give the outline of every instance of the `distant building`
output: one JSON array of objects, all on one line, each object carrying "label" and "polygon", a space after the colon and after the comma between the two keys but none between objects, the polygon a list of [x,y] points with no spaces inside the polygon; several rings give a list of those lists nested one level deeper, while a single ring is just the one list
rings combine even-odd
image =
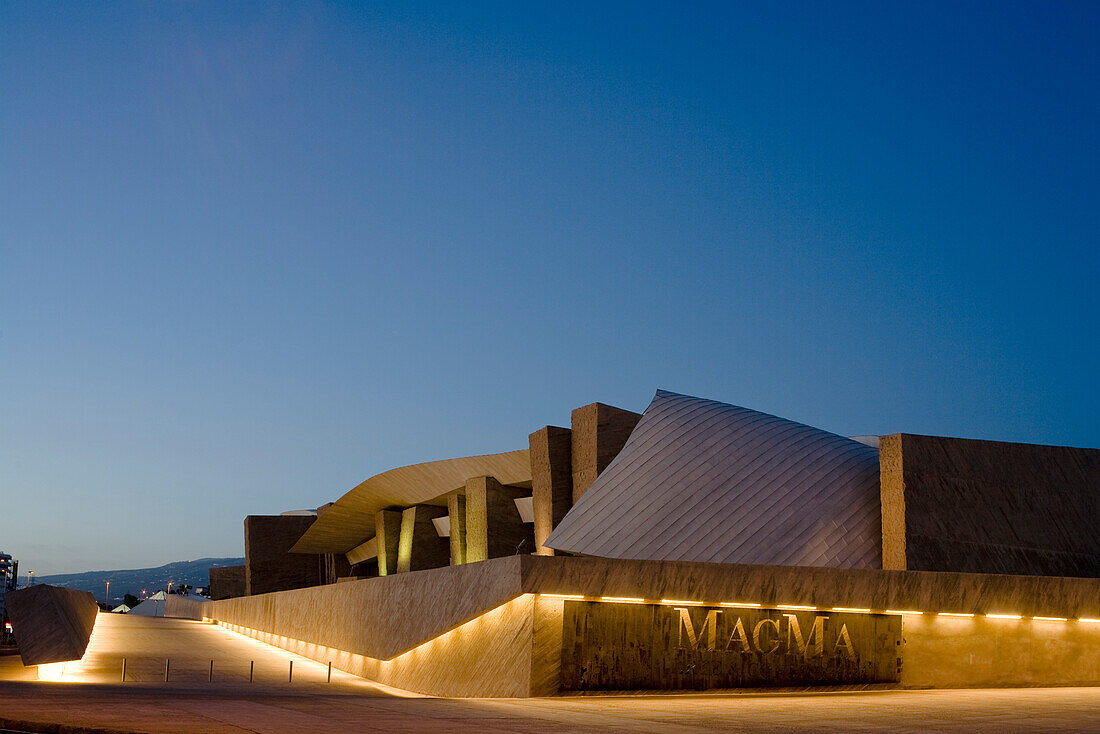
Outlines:
[{"label": "distant building", "polygon": [[14,560],[12,556],[4,552],[0,552],[0,639],[6,634],[7,615],[3,597],[7,591],[13,590],[17,587],[18,577],[18,561]]}]

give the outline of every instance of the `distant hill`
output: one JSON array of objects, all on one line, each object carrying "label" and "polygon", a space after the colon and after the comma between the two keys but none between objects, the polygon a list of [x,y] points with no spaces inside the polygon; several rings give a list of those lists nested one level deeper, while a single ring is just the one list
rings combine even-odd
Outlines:
[{"label": "distant hill", "polygon": [[174,562],[155,568],[87,572],[36,577],[35,583],[48,584],[91,592],[97,600],[102,600],[106,590],[106,582],[110,580],[110,596],[112,602],[120,603],[126,592],[141,597],[143,589],[150,595],[159,590],[167,590],[170,580],[175,588],[182,582],[196,587],[209,585],[209,568],[244,564],[244,558],[203,558],[199,560]]}]

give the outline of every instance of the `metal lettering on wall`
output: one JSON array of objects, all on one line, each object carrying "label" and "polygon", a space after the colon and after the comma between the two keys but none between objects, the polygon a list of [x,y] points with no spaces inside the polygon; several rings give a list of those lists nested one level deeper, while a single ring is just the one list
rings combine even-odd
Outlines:
[{"label": "metal lettering on wall", "polygon": [[562,686],[564,690],[665,689],[692,689],[800,685],[825,685],[898,681],[900,618],[895,616],[825,612],[597,603],[569,601],[565,602],[562,659]]}]

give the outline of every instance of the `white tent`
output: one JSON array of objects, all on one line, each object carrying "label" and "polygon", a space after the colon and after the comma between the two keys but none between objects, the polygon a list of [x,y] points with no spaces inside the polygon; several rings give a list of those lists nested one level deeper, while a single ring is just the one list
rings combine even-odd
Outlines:
[{"label": "white tent", "polygon": [[128,612],[129,614],[142,616],[159,617],[164,616],[164,612],[166,604],[166,595],[164,591],[160,591],[155,594],[142,601]]},{"label": "white tent", "polygon": [[122,604],[112,609],[112,613],[128,613],[132,608],[125,604]]}]

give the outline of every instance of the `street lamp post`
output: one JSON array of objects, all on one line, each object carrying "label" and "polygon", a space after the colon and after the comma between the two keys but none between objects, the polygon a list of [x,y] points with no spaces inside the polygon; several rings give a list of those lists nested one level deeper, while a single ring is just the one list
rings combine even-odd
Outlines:
[{"label": "street lamp post", "polygon": [[110,607],[110,603],[109,592],[110,581],[106,581],[106,597],[105,601],[107,606]]}]

